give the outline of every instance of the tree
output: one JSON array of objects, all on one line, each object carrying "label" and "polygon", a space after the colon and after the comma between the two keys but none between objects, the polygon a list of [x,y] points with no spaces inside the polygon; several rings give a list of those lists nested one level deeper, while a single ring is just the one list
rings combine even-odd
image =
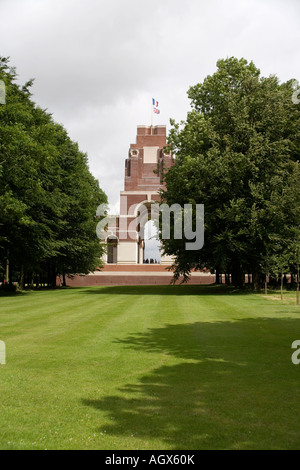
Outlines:
[{"label": "tree", "polygon": [[31,98],[30,89],[34,81],[30,80],[22,88],[15,83],[16,75],[15,70],[9,67],[8,59],[0,57],[0,79],[4,81],[6,86],[6,104],[0,107],[0,203],[1,207],[0,220],[0,268],[4,274],[9,260],[11,277],[19,278],[21,286],[34,281],[38,284],[41,280],[49,286],[55,286],[57,274],[86,273],[99,267],[102,250],[96,235],[96,207],[106,201],[106,196],[89,170],[87,156],[79,150],[77,143],[72,142],[63,126],[55,122],[49,113],[35,105]]},{"label": "tree", "polygon": [[254,285],[258,289],[262,261],[272,252],[274,234],[281,232],[282,217],[277,207],[278,198],[282,197],[293,172],[293,163],[298,159],[299,141],[299,107],[293,105],[291,98],[293,90],[291,81],[281,85],[277,77],[261,77],[260,72],[252,62],[248,63],[245,59],[228,58],[217,62],[217,72],[211,76],[206,77],[202,84],[191,87],[188,92],[192,108],[186,119],[179,124],[171,120],[172,128],[169,135],[169,143],[176,158],[176,165],[165,174],[167,189],[161,193],[163,200],[170,205],[176,202],[182,205],[186,203],[205,204],[205,243],[202,251],[186,252],[182,241],[172,240],[162,240],[166,254],[175,255],[175,276],[188,275],[192,269],[208,268],[217,272],[231,273],[233,285],[242,287],[245,273],[252,273]]}]

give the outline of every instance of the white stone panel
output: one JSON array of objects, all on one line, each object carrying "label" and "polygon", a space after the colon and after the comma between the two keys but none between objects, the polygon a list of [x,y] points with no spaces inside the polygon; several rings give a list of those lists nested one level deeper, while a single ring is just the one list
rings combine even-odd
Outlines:
[{"label": "white stone panel", "polygon": [[157,146],[153,147],[145,147],[143,148],[144,154],[144,163],[157,163],[157,159],[159,147]]},{"label": "white stone panel", "polygon": [[120,241],[118,245],[118,264],[136,264],[137,262],[137,243],[133,241],[134,242],[124,242]]}]

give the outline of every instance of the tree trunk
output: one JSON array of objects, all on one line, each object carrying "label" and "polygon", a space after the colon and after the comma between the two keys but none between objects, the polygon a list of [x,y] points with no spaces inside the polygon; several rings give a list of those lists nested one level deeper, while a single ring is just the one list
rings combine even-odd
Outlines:
[{"label": "tree trunk", "polygon": [[8,285],[10,281],[9,264],[9,251],[7,251],[6,266],[6,268],[5,273],[6,271],[5,278],[6,282]]},{"label": "tree trunk", "polygon": [[21,268],[20,276],[19,285],[21,290],[24,290],[25,286],[24,277],[24,266],[22,263]]},{"label": "tree trunk", "polygon": [[241,264],[236,263],[233,267],[232,278],[232,283],[235,287],[239,288],[243,288],[244,287],[245,277],[244,273],[240,265]]},{"label": "tree trunk", "polygon": [[254,270],[252,274],[252,286],[254,291],[258,291],[260,290],[259,275],[258,271],[256,270]]},{"label": "tree trunk", "polygon": [[56,281],[57,275],[56,271],[54,267],[52,267],[51,272],[51,287],[54,288],[56,287]]}]

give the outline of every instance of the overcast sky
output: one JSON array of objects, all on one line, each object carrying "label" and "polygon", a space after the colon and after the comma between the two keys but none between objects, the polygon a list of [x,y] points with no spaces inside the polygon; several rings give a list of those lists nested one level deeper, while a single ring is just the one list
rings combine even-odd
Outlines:
[{"label": "overcast sky", "polygon": [[10,56],[12,65],[17,68],[20,84],[34,77],[33,99],[38,105],[52,113],[55,120],[63,124],[73,141],[77,141],[81,150],[88,154],[90,169],[108,196],[112,213],[118,207],[119,191],[123,189],[124,163],[130,143],[135,143],[137,125],[151,125],[151,97],[159,101],[161,114],[154,117],[154,124],[165,124],[169,130],[169,119],[184,120],[190,107],[187,92],[189,87],[203,81],[206,76],[215,72],[217,59],[233,56],[254,61],[264,77],[274,73],[282,81],[294,78],[300,81],[300,0],[59,0],[0,0],[0,56]]}]

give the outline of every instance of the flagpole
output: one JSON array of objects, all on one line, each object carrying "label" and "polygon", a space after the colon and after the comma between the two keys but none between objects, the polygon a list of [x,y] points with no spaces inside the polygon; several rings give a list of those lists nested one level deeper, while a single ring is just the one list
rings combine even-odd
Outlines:
[{"label": "flagpole", "polygon": [[151,104],[152,102],[151,107],[151,128],[150,130],[152,136],[153,134],[153,103],[151,99]]}]

